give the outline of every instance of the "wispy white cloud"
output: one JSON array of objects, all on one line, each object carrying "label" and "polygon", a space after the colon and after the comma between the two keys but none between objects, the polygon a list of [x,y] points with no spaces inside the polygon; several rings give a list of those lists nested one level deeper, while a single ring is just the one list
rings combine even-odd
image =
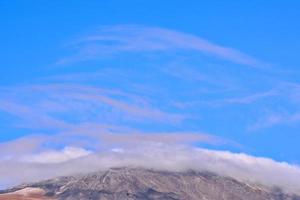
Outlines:
[{"label": "wispy white cloud", "polygon": [[[274,69],[268,68],[269,64],[239,51],[233,48],[223,46],[204,39],[198,36],[178,31],[155,27],[151,27],[136,25],[118,25],[114,26],[102,26],[97,31],[70,42],[67,46],[74,49],[76,53],[68,57],[62,59],[57,63],[70,63],[78,61],[102,58],[109,55],[118,55],[131,52],[145,54],[159,52],[159,56],[166,52],[175,56],[162,65],[154,60],[150,60],[151,65],[157,65],[159,70],[153,68],[152,73],[158,76],[162,76],[166,75],[165,79],[172,81],[170,77],[177,78],[183,82],[173,84],[183,89],[181,93],[188,94],[190,98],[181,98],[185,100],[172,99],[172,95],[176,96],[183,95],[175,92],[177,92],[176,88],[155,93],[156,96],[167,97],[166,99],[160,98],[171,104],[167,105],[187,113],[193,108],[198,108],[208,106],[213,108],[231,105],[238,105],[249,106],[263,102],[264,106],[270,102],[274,102],[275,97],[287,105],[292,98],[284,96],[288,94],[279,86],[280,78],[273,75]],[[194,55],[204,55],[219,61],[229,61],[233,64],[244,65],[259,68],[265,68],[265,74],[259,70],[252,68],[246,68],[248,71],[241,69],[227,75],[226,63],[223,67],[212,66],[213,70],[200,65],[209,65],[210,60],[205,57],[204,62],[194,63],[187,61]],[[131,113],[136,113],[141,116],[156,116],[157,119],[164,118],[162,114],[156,111],[149,114],[143,110],[131,107]],[[178,62],[178,52],[188,52],[188,58],[182,58],[182,62]],[[147,82],[140,83],[132,81],[128,86],[138,85],[142,88],[147,86]],[[138,77],[128,77],[124,79],[145,79],[142,70]],[[157,80],[151,79],[152,88],[159,90],[164,87],[153,84]],[[89,74],[88,77],[103,77],[103,73]],[[123,110],[130,110],[126,105],[118,104],[119,108]],[[174,116],[173,121],[182,121],[182,116]],[[259,88],[258,83],[261,83],[263,90]],[[219,65],[223,66],[224,62],[220,62]],[[69,77],[60,77],[66,80]],[[188,85],[190,92],[186,91]],[[253,117],[261,118],[261,115]],[[117,70],[122,71],[125,67]],[[188,64],[193,63],[194,67]],[[77,78],[83,77],[74,75]],[[273,122],[268,124],[276,125]]]},{"label": "wispy white cloud", "polygon": [[219,137],[204,133],[198,132],[146,132],[148,133],[135,131],[137,133],[131,133],[111,134],[107,134],[100,136],[102,141],[104,141],[106,145],[107,144],[124,144],[124,143],[132,145],[146,143],[157,143],[172,144],[183,143],[181,144],[189,143],[200,142],[208,144],[214,144],[219,145],[231,143],[232,144],[234,143],[230,141]]},{"label": "wispy white cloud", "polygon": [[300,122],[300,112],[293,113],[281,112],[279,113],[273,113],[262,117],[258,119],[255,123],[248,127],[250,131],[251,130],[255,130],[272,127],[278,125],[288,125]]},{"label": "wispy white cloud", "polygon": [[1,148],[0,156],[0,160],[2,159],[6,159],[21,155],[28,153],[31,153],[38,149],[39,146],[44,142],[45,138],[45,137],[36,136],[32,135],[33,136],[28,136],[23,138],[19,138],[12,141],[0,143],[0,150]]},{"label": "wispy white cloud", "polygon": [[3,111],[7,113],[16,117],[20,120],[19,121],[16,126],[22,126],[34,128],[50,128],[61,129],[69,127],[70,125],[66,122],[62,120],[56,119],[52,117],[49,115],[42,113],[35,107],[31,105],[27,105],[23,103],[15,102],[11,100],[0,100],[0,111]]},{"label": "wispy white cloud", "polygon": [[59,60],[57,63],[60,64],[83,60],[94,59],[105,55],[126,52],[142,52],[165,51],[182,50],[186,51],[190,50],[202,53],[239,64],[255,67],[265,67],[267,64],[239,51],[229,47],[225,47],[211,42],[195,35],[157,27],[150,27],[135,25],[118,25],[114,26],[103,26],[94,34],[89,35],[69,44],[71,47],[75,48],[78,52],[76,55]]},{"label": "wispy white cloud", "polygon": [[[300,89],[299,84],[295,83],[285,82],[281,82],[278,87],[264,93],[258,93],[257,95],[251,96],[249,100],[257,100],[271,97],[271,100],[268,102],[272,105],[270,107],[266,104],[265,108],[260,110],[261,115],[257,117],[256,121],[248,127],[248,130],[255,130],[264,129],[272,127],[279,125],[291,125],[299,123],[300,119],[300,99],[299,95]],[[276,106],[274,106],[274,101],[275,103]],[[251,101],[248,103],[252,103]],[[247,100],[248,98],[244,99]]]},{"label": "wispy white cloud", "polygon": [[[163,110],[152,102],[147,96],[123,91],[92,86],[85,84],[74,84],[70,83],[60,84],[47,84],[35,84],[24,86],[7,87],[1,88],[0,105],[0,110],[15,116],[19,119],[16,124],[17,126],[38,129],[51,129],[70,130],[74,128],[74,121],[78,124],[89,122],[114,123],[118,121],[122,121],[155,122],[169,124],[177,124],[187,119],[193,117],[181,112]],[[199,104],[214,107],[230,104],[235,105],[239,104],[248,105],[254,104],[259,101],[267,102],[276,98],[281,101],[298,105],[299,103],[297,95],[298,85],[285,84],[275,88],[261,92],[254,93],[247,96],[235,97],[230,97],[222,99],[197,100],[182,102],[171,101],[169,106],[184,110],[199,106]],[[263,115],[257,116],[257,121],[253,124],[249,125],[248,130],[256,130],[271,127],[278,124],[290,124],[298,122],[300,117],[297,111],[290,112],[284,108],[279,111],[270,111],[270,115]]]},{"label": "wispy white cloud", "polygon": [[20,123],[24,126],[39,127],[56,128],[71,128],[72,124],[61,115],[65,116],[69,115],[71,119],[75,118],[79,122],[100,120],[108,122],[117,118],[121,118],[121,120],[126,120],[141,121],[145,120],[150,121],[158,121],[164,123],[178,123],[186,117],[179,114],[164,111],[150,102],[147,98],[137,95],[119,91],[110,90],[106,90],[99,87],[85,85],[63,84],[40,84],[38,85],[31,85],[10,88],[10,95],[3,95],[0,99],[0,110],[4,111],[21,119]]},{"label": "wispy white cloud", "polygon": [[[92,149],[97,151],[109,148],[120,147],[127,147],[139,145],[158,144],[167,144],[169,145],[182,144],[186,145],[191,144],[208,144],[216,146],[233,146],[240,148],[239,144],[233,141],[203,132],[195,132],[181,131],[174,132],[170,131],[162,132],[152,132],[125,126],[120,126],[114,125],[89,122],[89,123],[84,122],[82,123],[73,124],[66,128],[55,132],[55,134],[39,134],[31,135],[8,142],[0,143],[0,147],[2,150],[0,153],[0,160],[7,160],[19,158],[26,160],[38,160],[44,158],[53,162],[60,162],[63,160],[73,159],[73,153],[77,155],[83,155],[88,152],[81,151],[75,148],[66,148],[62,150],[65,154],[60,157],[61,151],[57,150],[63,147],[76,147]],[[31,157],[32,152],[38,154],[37,156]],[[37,153],[39,152],[44,152],[42,155]]]},{"label": "wispy white cloud", "polygon": [[276,96],[280,95],[279,94],[279,93],[276,89],[273,89],[263,92],[252,93],[252,94],[245,96],[232,98],[222,99],[224,100],[216,101],[222,104],[250,104],[260,100]]}]

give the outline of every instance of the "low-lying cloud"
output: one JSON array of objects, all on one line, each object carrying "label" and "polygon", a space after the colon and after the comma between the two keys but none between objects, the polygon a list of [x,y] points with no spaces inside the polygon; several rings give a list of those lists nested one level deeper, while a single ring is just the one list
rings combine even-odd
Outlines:
[{"label": "low-lying cloud", "polygon": [[105,149],[101,151],[95,152],[79,147],[66,147],[61,150],[33,153],[17,157],[4,159],[0,161],[0,178],[2,186],[10,186],[26,182],[31,182],[63,175],[70,175],[78,173],[86,173],[99,170],[105,170],[114,167],[143,167],[158,170],[181,171],[189,170],[206,171],[210,171],[218,174],[235,178],[242,181],[246,181],[252,183],[262,184],[270,187],[277,186],[288,192],[296,193],[300,194],[300,167],[283,162],[277,162],[271,159],[251,156],[241,153],[233,153],[225,151],[217,151],[194,147],[187,145],[150,142],[137,145],[124,145],[120,147]]}]

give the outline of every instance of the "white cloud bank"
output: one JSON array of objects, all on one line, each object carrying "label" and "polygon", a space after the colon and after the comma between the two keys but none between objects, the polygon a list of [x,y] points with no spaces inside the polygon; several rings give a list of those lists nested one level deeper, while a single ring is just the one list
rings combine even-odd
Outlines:
[{"label": "white cloud bank", "polygon": [[97,153],[93,153],[82,148],[67,147],[60,151],[44,152],[27,156],[27,160],[23,160],[9,159],[0,161],[0,178],[2,186],[9,186],[26,182],[30,182],[62,175],[68,175],[76,173],[84,173],[99,170],[104,170],[113,167],[119,167],[123,166],[134,167],[143,167],[161,170],[179,171],[190,170],[201,170],[210,171],[218,174],[232,177],[236,179],[253,183],[263,184],[267,186],[277,186],[288,192],[300,194],[300,167],[283,162],[279,162],[266,158],[255,157],[244,154],[239,154],[223,151],[216,151],[179,145],[167,144],[152,144],[132,147],[108,149]]}]

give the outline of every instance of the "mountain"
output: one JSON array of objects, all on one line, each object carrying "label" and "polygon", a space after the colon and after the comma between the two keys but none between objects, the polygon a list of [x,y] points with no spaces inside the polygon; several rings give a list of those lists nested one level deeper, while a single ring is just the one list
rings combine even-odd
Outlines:
[{"label": "mountain", "polygon": [[31,184],[27,184],[7,190],[1,191],[0,200],[56,200],[243,200],[300,200],[300,196],[284,193],[278,188],[270,188],[255,184],[244,183],[228,177],[221,176],[208,172],[198,172],[194,171],[178,172],[159,171],[141,168],[127,168],[113,168],[108,170],[81,175],[61,177]]}]

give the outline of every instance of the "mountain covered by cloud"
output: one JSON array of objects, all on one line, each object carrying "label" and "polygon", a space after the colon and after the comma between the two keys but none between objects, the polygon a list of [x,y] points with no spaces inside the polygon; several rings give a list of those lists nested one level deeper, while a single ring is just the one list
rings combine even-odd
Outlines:
[{"label": "mountain covered by cloud", "polygon": [[100,152],[93,152],[80,148],[69,147],[65,148],[60,151],[47,151],[29,154],[20,157],[8,158],[0,161],[0,177],[2,186],[15,185],[27,182],[32,182],[60,176],[86,173],[118,167],[138,167],[175,172],[184,172],[189,170],[213,172],[222,176],[227,176],[245,182],[265,185],[269,187],[281,187],[284,191],[300,194],[300,182],[298,177],[300,176],[300,169],[298,166],[289,164],[284,162],[277,162],[267,158],[255,157],[240,153],[233,153],[225,151],[216,151],[198,148],[179,144],[153,143],[146,142],[140,145],[136,144],[133,146],[125,143],[122,147],[107,149]]},{"label": "mountain covered by cloud", "polygon": [[186,200],[184,199],[195,200],[204,199],[217,200],[221,199],[226,200],[267,200],[271,199],[276,200],[299,200],[300,196],[293,194],[286,193],[277,187],[267,187],[262,185],[239,181],[235,179],[218,175],[207,171],[202,172],[191,170],[183,172],[178,172],[162,170],[157,170],[142,168],[122,167],[97,171],[92,173],[60,177],[30,184],[26,184],[0,192],[0,200],[6,200],[12,198],[16,200],[32,200],[39,199],[56,200],[54,199],[64,200],[73,199],[73,200],[96,199],[119,200],[129,199],[134,200]]},{"label": "mountain covered by cloud", "polygon": [[[298,164],[291,164],[298,153],[297,136],[291,132],[271,129],[277,126],[286,126],[297,129],[300,108],[299,97],[300,85],[289,77],[289,73],[239,50],[207,40],[196,35],[158,27],[149,27],[138,25],[118,25],[114,26],[103,26],[92,32],[75,39],[65,45],[69,51],[53,62],[47,74],[23,83],[0,86],[0,118],[3,122],[7,138],[0,145],[0,184],[2,188],[26,182],[31,182],[54,177],[109,169],[113,167],[139,167],[176,172],[183,172],[187,170],[206,171],[248,182],[280,187],[288,192],[299,193],[300,183],[300,170]],[[290,159],[286,158],[288,151]],[[18,133],[10,137],[11,133]]]}]

